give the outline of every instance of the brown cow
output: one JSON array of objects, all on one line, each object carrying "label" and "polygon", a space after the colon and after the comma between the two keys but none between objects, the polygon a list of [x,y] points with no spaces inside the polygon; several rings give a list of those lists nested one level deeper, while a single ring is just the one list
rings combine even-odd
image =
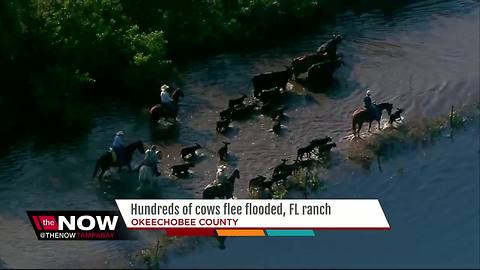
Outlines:
[{"label": "brown cow", "polygon": [[296,80],[298,76],[303,73],[307,72],[309,68],[313,65],[321,62],[328,59],[328,57],[324,55],[318,54],[311,54],[309,55],[305,55],[294,59],[291,64],[293,71],[294,77]]}]

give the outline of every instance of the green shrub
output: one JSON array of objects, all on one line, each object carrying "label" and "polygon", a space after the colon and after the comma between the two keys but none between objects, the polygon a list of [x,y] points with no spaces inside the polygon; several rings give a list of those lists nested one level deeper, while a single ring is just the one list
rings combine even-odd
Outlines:
[{"label": "green shrub", "polygon": [[82,74],[78,71],[73,71],[60,67],[56,66],[47,69],[44,73],[33,79],[34,88],[33,97],[36,114],[35,117],[40,119],[43,125],[62,128],[63,129],[75,129],[89,126],[90,115],[89,113],[91,108],[82,101],[83,91],[93,84],[93,79],[89,78],[88,74]]}]

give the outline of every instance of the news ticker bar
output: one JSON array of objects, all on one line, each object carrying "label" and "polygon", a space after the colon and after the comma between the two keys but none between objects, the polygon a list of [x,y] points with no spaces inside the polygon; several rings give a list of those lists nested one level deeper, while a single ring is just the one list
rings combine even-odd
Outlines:
[{"label": "news ticker bar", "polygon": [[116,201],[119,211],[76,210],[72,211],[64,210],[26,211],[38,240],[131,240],[135,238],[133,231],[146,230],[164,230],[168,236],[199,236],[234,237],[238,236],[253,237],[308,237],[315,236],[315,231],[326,230],[388,230],[390,227],[379,201],[374,199],[336,200],[203,200],[196,199],[182,200],[159,199],[155,200],[128,200],[120,199]]},{"label": "news ticker bar", "polygon": [[129,200],[118,199],[116,203],[129,230],[165,230],[169,236],[269,236],[315,236],[315,231],[322,230],[388,230],[390,227],[379,201],[375,199],[299,200],[184,200]]}]

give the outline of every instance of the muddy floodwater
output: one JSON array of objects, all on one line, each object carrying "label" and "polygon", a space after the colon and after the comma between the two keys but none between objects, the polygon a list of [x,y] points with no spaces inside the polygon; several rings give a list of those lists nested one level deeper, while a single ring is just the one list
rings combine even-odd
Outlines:
[{"label": "muddy floodwater", "polygon": [[[181,86],[186,95],[180,106],[178,127],[159,134],[151,132],[146,108],[157,101],[145,101],[145,108],[134,107],[122,102],[108,103],[98,107],[94,120],[95,127],[87,134],[72,138],[40,139],[33,136],[20,140],[0,153],[0,267],[79,267],[84,268],[129,267],[129,256],[156,240],[158,232],[140,232],[138,241],[37,241],[26,215],[25,209],[70,209],[101,210],[116,209],[113,198],[138,198],[136,173],[111,174],[103,184],[91,178],[95,162],[110,144],[116,131],[124,130],[126,143],[141,140],[147,144],[157,144],[163,153],[161,164],[163,178],[152,198],[200,198],[203,187],[213,180],[217,163],[216,151],[224,141],[230,141],[230,167],[240,169],[241,177],[236,183],[234,196],[248,199],[248,180],[258,175],[271,175],[270,168],[278,164],[282,158],[294,159],[297,149],[313,139],[329,135],[339,146],[333,150],[334,164],[329,172],[326,190],[310,193],[308,198],[379,198],[391,226],[390,231],[322,231],[310,238],[227,238],[225,251],[217,249],[215,241],[203,241],[186,254],[172,251],[164,267],[236,267],[336,268],[347,267],[480,267],[480,241],[479,124],[478,119],[456,132],[453,138],[440,138],[432,145],[392,155],[366,169],[346,159],[347,136],[351,134],[351,113],[361,105],[365,87],[370,87],[377,102],[388,102],[405,109],[405,123],[447,114],[451,105],[458,107],[471,105],[479,101],[479,26],[480,3],[476,1],[419,1],[387,12],[375,11],[359,14],[345,13],[315,32],[299,37],[286,37],[278,46],[217,55],[188,64],[182,72]],[[226,107],[228,100],[248,91],[250,78],[257,73],[283,69],[294,57],[315,51],[332,33],[341,33],[345,38],[339,48],[346,64],[335,71],[333,83],[318,93],[307,91],[295,84],[289,94],[283,132],[279,137],[268,131],[272,124],[270,117],[256,116],[244,121],[234,121],[232,130],[224,136],[215,133],[218,112]],[[195,143],[204,146],[189,179],[179,179],[169,176],[168,166],[181,163],[179,152],[180,147]],[[136,153],[133,164],[137,164],[142,157]]]}]

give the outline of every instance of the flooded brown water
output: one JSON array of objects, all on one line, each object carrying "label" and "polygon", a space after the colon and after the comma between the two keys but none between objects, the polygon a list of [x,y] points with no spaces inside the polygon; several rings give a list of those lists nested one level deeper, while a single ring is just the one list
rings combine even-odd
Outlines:
[{"label": "flooded brown water", "polygon": [[[115,209],[113,198],[136,198],[136,173],[124,173],[113,177],[109,185],[90,179],[95,161],[110,144],[116,130],[125,130],[127,143],[140,139],[146,143],[159,145],[163,153],[162,170],[164,176],[154,197],[161,198],[200,198],[203,187],[213,179],[217,164],[216,151],[224,140],[231,142],[231,167],[238,167],[242,175],[235,188],[235,197],[248,198],[247,181],[259,174],[267,175],[282,158],[295,159],[296,148],[306,145],[311,139],[330,135],[339,146],[333,154],[338,162],[330,171],[327,191],[309,195],[318,198],[380,198],[393,230],[385,232],[323,232],[313,238],[228,238],[226,251],[217,250],[214,243],[202,245],[187,255],[172,255],[166,267],[389,267],[440,267],[449,266],[478,267],[480,247],[479,140],[478,122],[456,135],[454,140],[443,138],[430,147],[395,156],[383,162],[381,171],[374,166],[368,171],[346,160],[346,136],[350,135],[351,113],[361,105],[365,87],[370,87],[377,102],[389,101],[404,109],[405,122],[445,115],[452,104],[458,107],[479,102],[479,46],[479,1],[421,1],[387,13],[374,11],[357,15],[347,13],[340,16],[331,24],[312,34],[292,39],[288,37],[277,46],[240,53],[221,54],[191,63],[184,70],[181,85],[186,95],[181,104],[178,128],[159,136],[152,135],[145,110],[118,103],[104,104],[95,115],[95,126],[87,135],[55,142],[33,138],[22,140],[1,153],[0,160],[0,267],[128,267],[128,256],[157,238],[155,232],[143,232],[139,241],[113,242],[37,242],[25,213],[25,209]],[[294,57],[314,51],[332,33],[341,33],[346,37],[339,48],[346,64],[334,74],[335,82],[320,93],[305,91],[298,86],[289,94],[286,127],[279,137],[267,131],[271,126],[271,118],[260,116],[234,123],[232,131],[224,136],[215,133],[218,112],[226,107],[228,100],[248,91],[250,78],[256,73],[283,69]],[[189,179],[177,179],[167,175],[169,165],[180,163],[179,154],[180,147],[198,142],[205,147]],[[158,101],[146,101],[146,107]],[[141,155],[135,155],[135,163],[141,159]]]}]

